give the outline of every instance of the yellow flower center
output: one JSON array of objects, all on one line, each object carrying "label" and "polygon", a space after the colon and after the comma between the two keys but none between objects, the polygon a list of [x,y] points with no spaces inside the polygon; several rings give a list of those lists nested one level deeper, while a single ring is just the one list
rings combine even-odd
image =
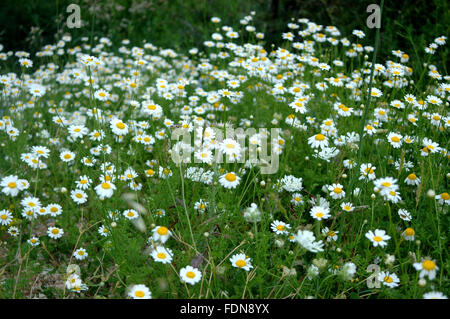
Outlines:
[{"label": "yellow flower center", "polygon": [[135,292],[135,296],[139,298],[143,298],[145,295],[146,294],[142,291],[139,290]]},{"label": "yellow flower center", "polygon": [[55,228],[54,229],[53,228],[51,232],[56,235],[57,234],[59,233],[59,230]]},{"label": "yellow flower center", "polygon": [[195,277],[195,273],[191,271],[188,271],[186,274],[187,277],[192,279],[193,278]]},{"label": "yellow flower center", "polygon": [[440,195],[442,199],[447,201],[448,200],[450,199],[450,195],[446,192],[445,192]]},{"label": "yellow flower center", "polygon": [[8,182],[8,187],[13,189],[17,187],[17,184],[14,182],[10,182],[9,184]]},{"label": "yellow flower center", "polygon": [[125,124],[121,122],[118,122],[116,125],[116,127],[120,129],[124,129],[125,128]]},{"label": "yellow flower center", "polygon": [[435,269],[436,265],[432,260],[425,260],[422,264],[423,269],[428,270],[426,271],[430,271],[434,269]]},{"label": "yellow flower center", "polygon": [[325,215],[321,212],[317,213],[316,212],[316,217],[320,218],[324,216]]},{"label": "yellow flower center", "polygon": [[280,231],[282,231],[286,228],[285,227],[284,225],[280,225],[276,226],[276,229]]},{"label": "yellow flower center", "polygon": [[162,236],[167,235],[169,230],[167,230],[169,229],[163,226],[162,226],[158,228],[157,233]]},{"label": "yellow flower center", "polygon": [[334,190],[334,193],[338,194],[342,193],[342,189],[338,187],[334,188],[333,192]]},{"label": "yellow flower center", "polygon": [[317,134],[315,137],[315,140],[320,141],[321,141],[325,140],[325,136],[321,134]]},{"label": "yellow flower center", "polygon": [[416,180],[417,178],[417,176],[413,173],[412,173],[408,175],[408,179],[412,180]]},{"label": "yellow flower center", "polygon": [[411,237],[409,236],[414,236],[415,234],[415,232],[413,228],[406,228],[406,230],[404,232],[405,235]]},{"label": "yellow flower center", "polygon": [[381,242],[383,239],[379,236],[375,236],[374,235],[373,240],[377,242]]},{"label": "yellow flower center", "polygon": [[400,140],[397,136],[395,136],[391,138],[392,141],[397,143],[401,141]]},{"label": "yellow flower center", "polygon": [[392,283],[393,282],[393,278],[389,276],[385,276],[384,278],[384,282],[388,283]]},{"label": "yellow flower center", "polygon": [[237,262],[236,260],[236,264],[235,262],[236,266],[237,266],[241,268],[245,267],[247,263],[246,264],[245,260],[238,260]]},{"label": "yellow flower center", "polygon": [[56,207],[51,207],[50,211],[53,213],[57,212],[58,210],[58,208]]},{"label": "yellow flower center", "polygon": [[381,185],[385,187],[390,187],[392,184],[389,182],[383,182]]},{"label": "yellow flower center", "polygon": [[162,252],[161,252],[157,254],[157,258],[161,259],[165,259],[166,258],[166,254]]},{"label": "yellow flower center", "polygon": [[229,173],[225,175],[225,179],[230,182],[234,182],[236,179],[236,175],[232,173]]},{"label": "yellow flower center", "polygon": [[109,183],[102,183],[101,187],[104,189],[109,189],[111,187]]}]

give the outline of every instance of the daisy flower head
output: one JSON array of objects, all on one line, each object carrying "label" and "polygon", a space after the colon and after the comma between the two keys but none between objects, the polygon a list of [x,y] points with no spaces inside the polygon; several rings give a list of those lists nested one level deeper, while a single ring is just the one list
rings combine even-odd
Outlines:
[{"label": "daisy flower head", "polygon": [[420,183],[420,178],[414,173],[410,173],[405,179],[404,181],[407,185],[414,186],[418,186]]},{"label": "daisy flower head", "polygon": [[63,229],[55,227],[49,227],[47,231],[48,236],[53,239],[57,239],[61,238],[64,233]]},{"label": "daisy flower head", "polygon": [[420,275],[419,273],[420,278],[424,278],[424,277],[428,276],[429,280],[433,280],[436,276],[436,273],[439,268],[436,264],[434,260],[432,260],[429,258],[425,258],[418,262],[413,264],[414,268],[418,271],[420,271]]},{"label": "daisy flower head", "polygon": [[353,29],[352,34],[361,39],[365,37],[365,33],[363,31],[359,30],[354,30]]},{"label": "daisy flower head", "polygon": [[110,127],[112,131],[115,135],[122,136],[127,134],[129,130],[129,128],[127,124],[126,124],[121,120],[117,118],[113,118],[110,122]]},{"label": "daisy flower head", "polygon": [[370,92],[371,96],[377,98],[382,96],[383,95],[382,91],[374,87],[373,87]]},{"label": "daisy flower head", "polygon": [[439,203],[443,205],[443,204],[450,205],[450,197],[449,193],[445,192],[444,192],[440,194],[435,196],[435,199],[438,200]]},{"label": "daisy flower head", "polygon": [[88,197],[86,193],[82,190],[78,189],[71,191],[71,197],[74,202],[78,204],[82,204],[86,202]]},{"label": "daisy flower head", "polygon": [[378,276],[378,280],[384,284],[382,285],[384,285],[390,288],[394,288],[398,286],[400,281],[400,280],[397,275],[388,271],[382,271],[384,272],[380,272]]},{"label": "daisy flower head", "polygon": [[78,189],[82,189],[83,190],[88,189],[91,183],[92,183],[92,179],[89,176],[85,175],[81,175],[78,180],[75,182]]},{"label": "daisy flower head", "polygon": [[20,201],[20,203],[24,208],[31,209],[37,212],[41,207],[41,203],[39,199],[40,198],[28,196],[26,197]]},{"label": "daisy flower head", "polygon": [[135,219],[139,217],[139,213],[136,210],[132,209],[128,209],[123,212],[123,216],[128,219],[131,220]]},{"label": "daisy flower head", "polygon": [[61,205],[57,204],[48,204],[46,208],[46,212],[52,216],[53,217],[55,217],[62,214],[62,209]]},{"label": "daisy flower head", "polygon": [[238,176],[233,172],[229,172],[229,173],[224,174],[220,177],[219,182],[222,186],[228,189],[236,188],[239,184],[240,180],[240,177]]},{"label": "daisy flower head", "polygon": [[397,203],[403,200],[402,199],[400,196],[400,194],[397,190],[391,189],[391,190],[384,192],[381,193],[384,199],[389,201],[393,203]]},{"label": "daisy flower head", "polygon": [[372,243],[374,247],[380,246],[381,247],[385,247],[387,244],[387,239],[388,241],[391,237],[383,230],[376,229],[375,231],[368,231],[365,235]]},{"label": "daisy flower head", "polygon": [[231,262],[232,266],[238,268],[248,271],[253,267],[251,264],[251,258],[249,258],[246,254],[242,253],[238,254],[236,254],[232,256],[229,260]]},{"label": "daisy flower head", "polygon": [[400,148],[402,145],[402,140],[403,136],[399,134],[392,132],[390,132],[387,137],[389,143],[395,148]]},{"label": "daisy flower head", "polygon": [[32,246],[38,246],[40,243],[40,241],[38,237],[32,237],[26,241]]},{"label": "daisy flower head", "polygon": [[199,200],[199,201],[194,204],[194,209],[199,211],[200,213],[204,213],[206,210],[208,206],[208,202],[207,202],[202,199]]},{"label": "daisy flower head", "polygon": [[329,142],[326,136],[320,133],[319,133],[308,138],[308,144],[311,145],[312,148],[321,148],[328,147]]},{"label": "daisy flower head", "polygon": [[415,238],[415,230],[413,228],[409,227],[403,231],[402,236],[406,241],[413,241]]},{"label": "daisy flower head", "polygon": [[163,263],[163,264],[167,263],[171,263],[173,257],[173,253],[171,249],[165,248],[161,246],[157,246],[152,252],[151,255],[154,260],[154,261]]},{"label": "daisy flower head", "polygon": [[299,193],[293,193],[292,196],[292,198],[290,202],[295,206],[297,206],[303,204],[304,204],[303,198],[301,194]]},{"label": "daisy flower head", "polygon": [[161,243],[165,243],[169,238],[172,234],[170,230],[167,227],[163,226],[156,226],[152,231],[153,235],[152,235],[151,239],[155,241],[160,241]]},{"label": "daisy flower head", "polygon": [[289,228],[290,230],[290,225],[285,223],[281,221],[276,220],[271,223],[271,227],[272,231],[279,235],[284,235],[288,234]]},{"label": "daisy flower head", "polygon": [[101,236],[106,237],[110,235],[110,230],[105,226],[103,225],[99,227],[98,231]]},{"label": "daisy flower head", "polygon": [[2,188],[2,192],[6,195],[12,196],[13,197],[17,196],[20,190],[22,190],[21,185],[17,176],[13,175],[11,175],[3,177],[0,183],[0,187]]},{"label": "daisy flower head", "polygon": [[405,209],[399,209],[398,212],[399,217],[403,220],[406,221],[411,221],[412,219],[411,214]]},{"label": "daisy flower head", "polygon": [[165,214],[166,214],[164,209],[157,209],[154,213],[157,217],[161,217],[160,218],[165,216]]},{"label": "daisy flower head", "polygon": [[0,225],[5,226],[7,226],[12,222],[13,216],[11,212],[5,209],[4,209],[0,211]]},{"label": "daisy flower head", "polygon": [[20,234],[19,230],[16,226],[12,226],[8,228],[8,232],[11,236],[16,237]]},{"label": "daisy flower head", "polygon": [[330,193],[330,196],[334,199],[340,199],[345,197],[345,190],[344,192],[343,187],[341,184],[337,184],[335,183],[333,184],[328,186],[328,189]]},{"label": "daisy flower head", "polygon": [[345,202],[340,205],[341,209],[347,212],[351,212],[355,209],[354,208],[353,204],[349,202]]},{"label": "daisy flower head", "polygon": [[88,256],[88,254],[84,248],[80,248],[76,250],[75,250],[73,254],[74,258],[78,260],[83,260],[87,258]]},{"label": "daisy flower head", "polygon": [[237,156],[239,155],[241,151],[241,147],[239,143],[233,139],[229,138],[226,138],[219,146],[222,152],[226,154],[228,156]]},{"label": "daisy flower head", "polygon": [[311,217],[312,217],[315,219],[321,221],[319,220],[327,219],[330,217],[331,217],[329,208],[320,206],[315,206],[311,209],[310,213]]},{"label": "daisy flower head", "polygon": [[50,153],[50,151],[47,147],[43,146],[33,146],[31,150],[33,154],[37,155],[39,157],[48,158]]},{"label": "daisy flower head", "polygon": [[62,151],[60,154],[60,159],[64,162],[68,163],[73,161],[75,158],[75,153],[74,153],[70,151],[66,150],[67,151]]},{"label": "daisy flower head", "polygon": [[33,61],[29,59],[25,58],[23,58],[19,59],[19,61],[20,65],[26,68],[31,68],[33,65]]},{"label": "daisy flower head", "polygon": [[321,230],[323,231],[321,231],[324,236],[326,236],[326,240],[329,242],[333,241],[337,241],[338,237],[338,235],[339,231],[335,231],[331,230],[327,227],[326,227]]},{"label": "daisy flower head", "polygon": [[102,89],[97,90],[94,94],[94,97],[99,100],[101,101],[105,101],[108,100],[109,93],[106,91]]},{"label": "daisy flower head", "polygon": [[374,181],[375,186],[379,189],[381,194],[384,195],[388,194],[391,190],[395,191],[398,189],[397,180],[391,177],[383,177],[385,178],[380,178]]},{"label": "daisy flower head", "polygon": [[103,200],[103,199],[112,197],[113,194],[116,187],[114,184],[108,181],[104,181],[104,182],[100,184],[95,187],[95,190],[100,199]]},{"label": "daisy flower head", "polygon": [[128,294],[129,297],[133,299],[151,299],[152,297],[152,295],[149,289],[149,288],[142,284],[137,284],[139,285],[134,285],[131,289]]},{"label": "daisy flower head", "polygon": [[201,272],[196,268],[189,265],[185,267],[180,269],[180,277],[183,282],[193,285],[200,281],[202,276]]}]

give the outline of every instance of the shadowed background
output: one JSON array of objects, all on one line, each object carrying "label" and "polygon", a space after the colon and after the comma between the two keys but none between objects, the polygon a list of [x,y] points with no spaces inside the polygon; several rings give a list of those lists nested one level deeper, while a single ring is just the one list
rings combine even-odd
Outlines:
[{"label": "shadowed background", "polygon": [[[106,36],[116,41],[126,37],[138,45],[144,39],[158,46],[182,50],[187,50],[193,47],[199,47],[216,28],[210,21],[210,17],[217,16],[222,19],[222,25],[229,25],[237,28],[240,20],[251,11],[257,11],[254,21],[257,31],[265,32],[265,40],[276,45],[281,43],[281,32],[287,32],[286,24],[294,19],[305,17],[319,24],[337,26],[344,36],[350,36],[352,29],[360,29],[366,32],[368,39],[368,44],[373,42],[375,30],[366,28],[367,11],[368,4],[380,2],[375,0],[364,1],[358,0],[252,0],[118,0],[114,1],[74,0],[41,1],[27,0],[2,0],[0,11],[0,42],[5,46],[5,50],[26,50],[32,53],[40,49],[43,45],[55,42],[55,35],[59,33],[71,33],[75,41],[82,36]],[[450,24],[448,2],[444,0],[410,0],[406,1],[386,1],[383,16],[381,35],[382,47],[379,55],[386,56],[394,49],[401,49],[412,55],[414,42],[422,52],[424,46],[438,36],[448,34]],[[83,27],[79,29],[68,29],[65,22],[69,14],[65,10],[70,3],[80,4]]]}]

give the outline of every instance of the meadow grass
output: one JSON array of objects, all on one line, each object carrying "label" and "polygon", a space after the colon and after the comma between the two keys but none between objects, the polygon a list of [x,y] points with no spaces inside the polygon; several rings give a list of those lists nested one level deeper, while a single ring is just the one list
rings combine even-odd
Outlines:
[{"label": "meadow grass", "polygon": [[[427,66],[412,69],[404,52],[393,52],[389,61],[379,61],[375,53],[380,42],[366,43],[362,34],[337,34],[337,28],[325,29],[306,19],[298,19],[285,29],[295,35],[292,42],[285,33],[280,47],[271,46],[245,27],[255,25],[251,14],[228,30],[223,23],[208,21],[222,36],[213,38],[204,33],[205,45],[196,52],[180,52],[133,41],[119,43],[93,36],[77,47],[67,35],[53,46],[44,47],[28,62],[26,53],[20,51],[2,61],[2,104],[0,176],[1,180],[0,211],[0,298],[117,298],[136,297],[169,298],[413,298],[448,295],[448,163],[449,92],[448,77],[440,65],[446,54],[445,37],[428,39],[434,54],[426,53],[423,47],[415,48]],[[175,164],[170,155],[176,142],[170,139],[173,128],[227,127],[281,128],[281,138],[268,140],[272,152],[279,152],[279,166],[276,174],[262,175],[259,166],[246,165],[229,160],[223,163]],[[191,285],[179,271],[189,264],[201,273],[200,280]],[[80,181],[87,180],[87,201],[78,205],[75,193],[84,187]],[[164,263],[151,256],[160,246],[166,249],[163,259],[173,254],[171,262]],[[167,242],[154,235],[161,225],[171,232]],[[238,185],[229,186],[223,179],[231,172],[238,177]],[[207,179],[191,173],[194,166],[209,171]],[[102,196],[104,183],[116,186],[111,195]],[[213,140],[203,137],[202,149],[214,149]],[[313,209],[329,211],[330,217],[312,216]],[[64,232],[60,238],[52,238],[52,226]],[[84,248],[88,258],[76,258],[80,248]],[[248,156],[248,145],[235,156]],[[384,230],[387,236],[370,233],[375,230]],[[375,273],[368,270],[374,264],[380,268]],[[320,41],[324,37],[339,44]],[[206,205],[195,209],[201,199]],[[246,216],[254,213],[258,222]],[[236,254],[240,262],[230,261]],[[239,82],[235,88],[229,81]],[[60,209],[50,210],[56,203]]]}]

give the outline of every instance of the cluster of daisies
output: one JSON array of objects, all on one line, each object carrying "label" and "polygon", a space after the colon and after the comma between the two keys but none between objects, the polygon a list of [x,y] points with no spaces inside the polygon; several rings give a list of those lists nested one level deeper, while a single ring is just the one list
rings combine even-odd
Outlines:
[{"label": "cluster of daisies", "polygon": [[[408,64],[410,55],[400,50],[392,51],[392,60],[372,65],[368,58],[375,48],[362,45],[366,33],[355,29],[349,38],[343,37],[337,27],[319,25],[304,18],[289,22],[282,38],[287,45],[267,51],[263,34],[253,27],[254,12],[240,20],[243,29],[237,30],[222,24],[218,16],[210,19],[216,30],[204,43],[204,49],[192,48],[187,55],[146,42],[140,47],[123,40],[116,53],[107,37],[96,38],[91,45],[86,37],[76,46],[70,35],[65,35],[56,44],[44,46],[33,58],[28,52],[0,52],[0,60],[12,60],[21,67],[21,73],[8,72],[0,75],[1,100],[5,106],[0,121],[1,148],[8,150],[0,160],[0,232],[6,231],[13,240],[25,240],[34,249],[49,241],[56,245],[72,231],[70,215],[92,216],[89,211],[100,209],[103,218],[89,221],[98,240],[109,240],[113,231],[128,221],[141,230],[142,210],[119,206],[121,195],[130,192],[143,199],[157,187],[170,187],[176,177],[197,191],[188,210],[199,215],[220,215],[232,207],[216,207],[215,199],[223,195],[239,198],[240,219],[255,226],[269,220],[259,231],[273,233],[273,242],[278,248],[289,246],[289,253],[312,258],[304,266],[305,278],[312,281],[324,274],[352,282],[367,275],[354,260],[332,261],[331,255],[348,247],[377,252],[375,263],[385,266],[375,277],[387,288],[406,286],[399,272],[405,268],[398,250],[409,244],[410,269],[415,269],[424,298],[447,298],[434,288],[442,276],[442,256],[432,257],[413,252],[411,245],[428,236],[420,225],[425,215],[418,212],[419,202],[428,198],[434,201],[433,218],[445,215],[450,201],[446,180],[449,158],[446,135],[449,127],[450,76],[440,74],[437,66],[427,63],[424,75],[430,83],[425,92],[414,91],[413,70]],[[174,234],[166,222],[173,208],[164,199],[158,209],[153,208],[152,218],[161,218],[153,225],[148,241],[149,257],[154,263],[170,265],[182,284],[196,285],[206,276],[205,269],[177,263],[177,248],[169,240]],[[259,267],[244,251],[234,251],[225,257],[232,267],[255,273]],[[250,153],[266,158],[267,151],[279,158],[280,169],[268,177],[263,175],[264,163],[250,160]],[[87,245],[77,241],[69,258],[80,264],[94,263]],[[66,288],[75,293],[88,293],[89,282],[82,282],[80,271],[67,275]],[[126,296],[136,299],[152,298],[152,288],[142,283],[133,283],[126,289]],[[442,35],[425,48],[425,55],[435,55],[447,42]],[[343,226],[343,220],[355,220],[371,209],[371,218],[353,227],[353,233]],[[248,135],[248,146],[242,142],[246,134],[225,135],[228,128],[248,129],[258,127]],[[179,128],[195,137],[190,140],[173,140],[172,133]],[[258,186],[263,194],[244,205],[246,192]],[[374,214],[387,211],[381,218],[389,220],[390,227],[374,224]],[[175,155],[192,154],[189,161],[178,167],[173,160]],[[373,145],[371,154],[358,158],[360,146]],[[283,213],[269,212],[266,204],[273,199]],[[319,186],[306,171],[324,175]],[[64,57],[58,64],[44,58],[53,56]],[[374,73],[372,90],[367,89],[372,68]],[[338,174],[329,179],[323,167]],[[423,189],[424,183],[431,179],[433,189]],[[439,247],[445,247],[445,242],[435,234]],[[297,270],[285,268],[288,275],[297,275]],[[445,228],[437,221],[436,228],[444,234]],[[283,128],[277,136],[269,128]],[[369,95],[373,104],[363,105]],[[255,43],[243,43],[248,38],[255,39]],[[370,198],[372,202],[364,203],[361,198]],[[301,218],[309,223],[300,225]]]}]

